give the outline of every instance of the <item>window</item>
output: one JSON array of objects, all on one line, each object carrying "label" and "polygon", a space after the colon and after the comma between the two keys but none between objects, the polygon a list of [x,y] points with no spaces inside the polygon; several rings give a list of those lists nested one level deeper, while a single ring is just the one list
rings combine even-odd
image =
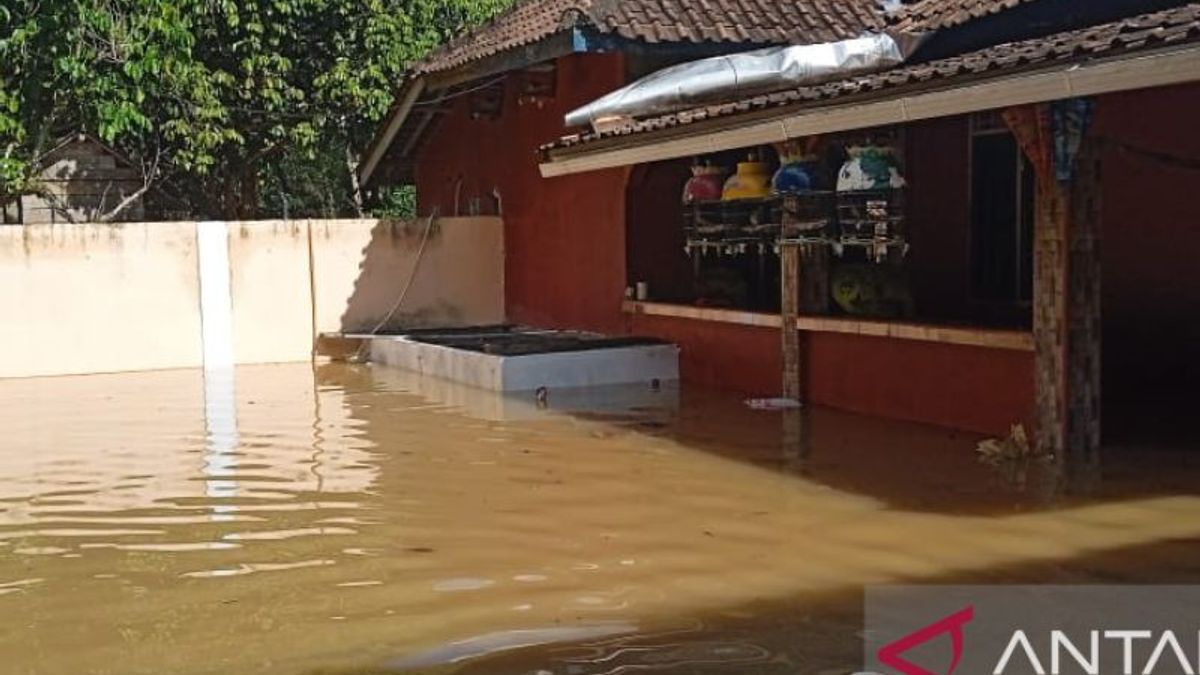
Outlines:
[{"label": "window", "polygon": [[1035,193],[1034,174],[1031,166],[999,115],[973,116],[971,128],[971,268],[972,296],[978,300],[1000,303],[1027,303],[1032,295],[1034,197]]}]

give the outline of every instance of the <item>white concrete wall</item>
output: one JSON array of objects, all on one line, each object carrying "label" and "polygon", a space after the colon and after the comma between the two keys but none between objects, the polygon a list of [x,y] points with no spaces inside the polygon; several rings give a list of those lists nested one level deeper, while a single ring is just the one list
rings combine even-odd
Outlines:
[{"label": "white concrete wall", "polygon": [[0,226],[0,377],[11,377],[176,368],[199,365],[201,358],[200,322],[195,231],[191,223],[117,225],[113,226],[67,225]]},{"label": "white concrete wall", "polygon": [[494,217],[444,218],[434,221],[414,275],[414,265],[429,223],[426,219],[411,222],[391,221],[312,221],[310,231],[313,242],[316,321],[318,332],[362,332],[373,328],[388,314],[411,275],[412,282],[405,300],[389,322],[388,326],[435,327],[499,324],[504,322],[504,248],[502,220]]},{"label": "white concrete wall", "polygon": [[679,379],[679,350],[675,345],[654,344],[568,352],[502,356],[419,342],[402,337],[370,338],[370,361],[407,370],[421,376],[441,379],[493,391],[531,391],[541,388],[581,388],[628,384],[675,381]]},{"label": "white concrete wall", "polygon": [[306,360],[310,356],[314,337],[313,330],[307,221],[285,222],[259,222],[230,224],[229,236],[230,289],[232,298],[234,363],[257,363]]},{"label": "white concrete wall", "polygon": [[[228,265],[221,269],[201,268],[196,223],[139,223],[115,225],[67,225],[0,226],[0,378],[200,367],[203,363],[201,285],[228,274],[233,361],[238,364],[301,361],[310,359],[316,334],[324,332],[354,332],[372,328],[385,316],[413,272],[426,222],[390,224],[375,220],[338,220],[330,221],[262,221],[228,224]],[[504,319],[503,262],[503,225],[497,217],[437,220],[425,245],[407,297],[390,324],[412,326],[459,326],[501,323]]]}]

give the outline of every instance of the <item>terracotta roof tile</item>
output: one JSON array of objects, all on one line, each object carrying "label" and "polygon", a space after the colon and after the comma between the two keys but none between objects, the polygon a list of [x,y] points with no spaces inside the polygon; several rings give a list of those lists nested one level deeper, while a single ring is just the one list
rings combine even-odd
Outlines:
[{"label": "terracotta roof tile", "polygon": [[954,27],[982,17],[1016,7],[1021,4],[1033,0],[919,0],[894,11],[890,18],[892,23],[898,28],[908,30],[934,30]]},{"label": "terracotta roof tile", "polygon": [[1190,41],[1200,42],[1200,1],[1179,7],[1041,38],[1004,44],[963,55],[826,84],[790,89],[746,99],[642,120],[604,133],[580,133],[567,136],[543,147],[543,151],[583,145],[612,137],[634,135],[767,108],[788,106],[795,107],[848,95],[914,86],[938,79],[974,79],[1052,61],[1066,61],[1103,56],[1116,52],[1155,48]]},{"label": "terracotta roof tile", "polygon": [[562,31],[577,27],[588,27],[598,32],[649,43],[669,42],[761,44],[811,43],[856,37],[865,31],[883,27],[883,14],[877,0],[702,0],[689,2],[682,0],[522,0],[511,8],[484,25],[447,43],[413,66],[413,73],[426,74],[450,70],[482,58],[537,42]]}]

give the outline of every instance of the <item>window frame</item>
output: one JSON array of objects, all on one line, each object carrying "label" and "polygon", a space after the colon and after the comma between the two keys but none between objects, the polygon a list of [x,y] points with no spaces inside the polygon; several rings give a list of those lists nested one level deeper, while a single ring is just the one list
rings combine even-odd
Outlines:
[{"label": "window frame", "polygon": [[1014,296],[1007,298],[988,298],[980,293],[974,277],[976,229],[975,212],[975,139],[982,136],[1013,135],[998,111],[986,111],[968,115],[967,134],[967,161],[966,184],[968,199],[968,231],[966,252],[968,263],[968,298],[971,303],[980,306],[1018,308],[1023,309],[1032,307],[1032,283],[1029,287],[1029,297],[1023,297],[1025,274],[1032,276],[1034,263],[1031,255],[1027,271],[1023,250],[1032,241],[1026,242],[1026,231],[1032,240],[1037,208],[1035,192],[1027,196],[1032,200],[1027,214],[1025,206],[1027,175],[1032,169],[1019,144],[1015,143],[1016,174],[1015,209],[1018,219],[1014,224],[1015,266],[1013,284]]}]

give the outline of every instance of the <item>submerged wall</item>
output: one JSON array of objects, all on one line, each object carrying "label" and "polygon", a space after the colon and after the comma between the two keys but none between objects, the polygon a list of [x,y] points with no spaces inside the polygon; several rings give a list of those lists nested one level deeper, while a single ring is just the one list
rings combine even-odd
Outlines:
[{"label": "submerged wall", "polygon": [[[933,424],[991,434],[1004,434],[1012,423],[1033,424],[1033,356],[1032,352],[937,343],[882,337],[825,333],[806,333],[803,345],[806,401],[812,403],[875,416]],[[761,396],[778,396],[782,380],[781,338],[779,328],[725,324],[686,318],[633,314],[629,320],[629,332],[666,338],[680,345],[681,376],[685,381]]]},{"label": "submerged wall", "polygon": [[[228,323],[225,352],[237,364],[300,361],[311,359],[315,337],[321,333],[371,330],[388,312],[411,277],[428,221],[407,223],[370,220],[236,222],[232,223],[141,223],[114,225],[48,225],[0,227],[0,378],[199,367],[205,356],[201,287],[225,279],[229,285],[215,306],[227,316],[209,319],[209,329]],[[438,219],[430,230],[408,293],[389,326],[475,325],[504,322],[503,226],[498,218]],[[216,237],[218,254],[223,247],[228,262],[201,253],[197,235],[203,230]]]}]

